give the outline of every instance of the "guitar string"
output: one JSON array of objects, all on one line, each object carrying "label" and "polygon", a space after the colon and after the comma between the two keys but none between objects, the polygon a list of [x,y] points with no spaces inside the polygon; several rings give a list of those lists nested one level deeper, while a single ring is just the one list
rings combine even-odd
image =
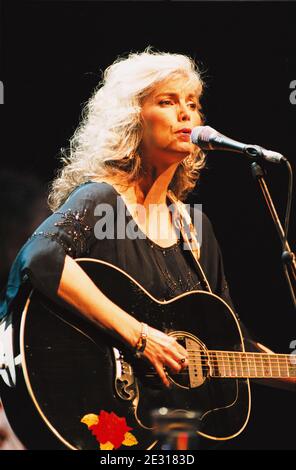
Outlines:
[{"label": "guitar string", "polygon": [[[190,365],[209,365],[225,367],[233,367],[247,369],[245,368],[253,369],[251,368],[258,369],[267,369],[265,364],[265,368],[262,364],[253,365],[243,364],[228,364],[222,363],[218,361],[212,361],[210,362],[205,360],[203,361],[190,361]],[[283,364],[279,364],[279,368],[276,364],[272,364],[271,370],[279,370],[277,369],[284,370],[288,370],[287,367],[289,365],[281,363]],[[295,368],[295,372],[296,374],[296,370]]]},{"label": "guitar string", "polygon": [[[288,357],[292,355],[291,354],[287,354],[267,353],[247,352],[239,351],[226,351],[218,350],[216,351],[207,351],[207,353],[202,352],[201,354],[205,354],[207,355],[214,354],[212,355],[219,354],[226,355],[224,354],[242,355],[246,355],[254,357],[276,357],[283,358],[283,359]],[[187,349],[187,352],[190,352],[195,353],[195,352],[199,353],[199,351],[194,349]]]},{"label": "guitar string", "polygon": [[249,364],[235,363],[237,364],[232,363],[226,364],[219,361],[209,361],[205,360],[201,361],[196,361],[198,360],[192,361],[190,359],[190,365],[205,365],[203,366],[209,365],[222,367],[226,368],[247,369],[264,370],[279,371],[277,370],[284,371],[296,372],[296,369],[288,364],[283,363],[279,364],[274,363],[269,365],[265,364],[266,365],[260,364]]},{"label": "guitar string", "polygon": [[[257,364],[259,365],[264,363],[264,362],[253,359],[255,360],[253,360],[245,358],[241,358],[231,359],[229,357],[217,358],[207,358],[207,356],[204,356],[204,360],[209,360],[212,362],[226,362],[226,358],[228,362],[238,363],[243,362],[244,362],[248,364]],[[289,361],[285,360],[281,360],[279,361],[275,359],[274,358],[271,362],[269,359],[268,363],[265,359],[265,364],[267,364],[271,363],[276,365],[277,364],[285,364],[289,365]],[[194,355],[190,354],[189,357],[193,358],[192,359],[196,358],[200,358],[200,356],[198,355]],[[291,364],[291,366],[296,366],[296,364]]]},{"label": "guitar string", "polygon": [[[283,378],[289,378],[289,377],[293,378],[295,376],[286,375],[288,374],[282,375],[280,373],[284,371],[277,371],[277,373],[271,372],[270,374],[266,373],[266,370],[262,369],[262,373],[258,373],[256,370],[255,373],[250,373],[252,372],[245,373],[244,369],[245,368],[241,367],[241,374],[240,371],[234,372],[231,369],[228,376],[224,366],[224,370],[223,377],[229,378],[234,377],[241,377],[243,378],[252,377],[256,378],[261,377],[268,377],[276,378],[274,377]],[[190,373],[190,366],[184,370],[177,373],[174,375],[187,375],[187,377]],[[215,375],[215,370],[212,376],[216,376],[220,377],[221,376],[219,372],[221,368],[217,367],[218,372]],[[153,371],[153,375],[158,375],[158,373]],[[194,364],[194,366],[193,367],[197,365],[201,365],[200,363],[198,364]],[[209,364],[202,364],[204,366]]]},{"label": "guitar string", "polygon": [[[293,376],[288,375],[290,367],[296,367],[296,365],[290,364],[286,361],[290,361],[290,355],[284,354],[280,355],[264,353],[237,352],[231,351],[227,352],[217,351],[211,351],[207,354],[203,352],[201,353],[194,350],[186,350],[189,354],[189,366],[185,370],[173,375],[181,376],[189,376],[190,373],[189,368],[194,366],[209,367],[209,365],[218,370],[216,374],[215,373],[211,374],[212,377],[229,378],[271,378],[278,378],[289,377],[293,378]],[[224,374],[221,376],[219,369],[224,369]],[[153,375],[157,376],[158,372],[153,372]],[[270,372],[267,372],[269,366],[271,367]],[[225,359],[227,358],[228,364],[225,364]],[[229,371],[229,376],[226,371],[227,367]],[[253,368],[255,373],[249,371]],[[265,359],[265,363],[261,362]],[[283,371],[283,367],[285,367],[285,371]]]},{"label": "guitar string", "polygon": [[267,359],[263,359],[263,363],[260,357],[260,363],[258,360],[259,358],[246,358],[242,357],[230,358],[229,356],[217,357],[218,358],[213,357],[209,357],[206,355],[202,356],[198,354],[194,354],[190,353],[191,354],[187,355],[194,359],[195,358],[199,358],[203,357],[205,361],[206,360],[210,360],[214,362],[222,362],[226,361],[235,363],[244,362],[248,364],[252,364],[251,363],[260,365],[261,364],[265,363],[266,364],[272,363],[273,365],[280,364],[285,364],[289,365],[290,362],[292,366],[295,365],[296,367],[296,364],[292,364],[291,361],[292,360],[284,359],[269,358],[267,363]]},{"label": "guitar string", "polygon": [[[246,369],[265,370],[269,369],[266,364],[265,365],[259,364],[246,364],[235,363],[237,364],[232,363],[228,364],[222,363],[219,361],[209,361],[205,360],[199,361],[191,361],[190,359],[190,363],[189,366],[199,365],[204,366],[212,365],[214,367],[220,367],[227,368]],[[272,372],[276,371],[277,373],[280,369],[280,373],[281,372],[288,370],[289,370],[288,364],[283,364],[285,363],[279,364],[273,363],[271,368],[270,369]],[[295,372],[296,374],[296,370],[295,368]]]},{"label": "guitar string", "polygon": [[[286,357],[290,355],[288,354],[266,353],[253,352],[245,351],[246,352],[240,351],[234,351],[214,350],[210,350],[206,352],[208,353],[206,354],[215,354],[219,353],[226,354],[233,354],[238,355],[242,354],[260,356],[279,356]],[[196,349],[185,349],[189,352],[200,352]]]},{"label": "guitar string", "polygon": [[291,356],[291,354],[283,354],[269,353],[271,354],[265,353],[255,353],[239,351],[238,352],[234,351],[209,351],[205,353],[203,351],[201,352],[195,349],[187,349],[188,352],[193,353],[206,354],[207,356],[212,354],[213,355],[221,354],[222,355],[226,355],[230,354],[234,356],[259,357],[276,357],[280,359],[285,359]]},{"label": "guitar string", "polygon": [[[258,353],[220,353],[222,352],[206,354],[206,353],[191,352],[187,350],[187,351],[191,357],[201,357],[208,358],[211,356],[219,356],[215,358],[211,357],[210,360],[223,360],[225,359],[234,361],[238,360],[253,361],[262,360],[266,360],[274,362],[274,363],[279,361],[284,362],[291,361],[291,355],[287,355],[284,357],[277,357],[275,354],[275,358],[272,354],[266,354],[266,355]],[[258,356],[249,356],[245,356],[245,354],[258,354]]]},{"label": "guitar string", "polygon": [[[226,373],[222,374],[222,376],[219,372],[215,373],[215,372],[210,375],[211,377],[226,378],[293,378],[295,377],[276,375],[267,375],[261,374],[257,375],[249,374],[238,374],[226,375]],[[186,376],[190,378],[190,370],[189,372],[183,371],[184,372],[174,373],[176,374],[172,373],[169,375],[176,376]],[[151,371],[148,375],[158,376],[158,373],[156,372]]]},{"label": "guitar string", "polygon": [[209,366],[217,368],[227,370],[225,369],[240,371],[238,370],[247,371],[254,371],[257,373],[266,373],[266,371],[270,371],[270,373],[283,374],[291,373],[296,375],[296,371],[292,371],[286,368],[268,368],[260,367],[262,368],[251,367],[241,366],[235,367],[230,365],[226,366],[223,364],[217,364],[219,363],[213,364],[203,363],[199,362],[199,363],[196,362],[192,364],[189,364],[189,367],[194,367],[198,366],[207,367]]},{"label": "guitar string", "polygon": [[[266,372],[266,365],[258,364],[251,365],[247,364],[231,364],[225,365],[225,363],[221,364],[219,360],[215,360],[211,359],[211,365],[219,370],[217,374],[213,373],[212,376],[221,377],[219,369],[223,368],[224,370],[223,378],[241,378],[250,377],[259,378],[257,377],[267,378],[271,377],[276,378],[291,377],[287,372],[280,369],[279,364],[271,364],[277,368],[276,373],[272,367],[270,373]],[[203,359],[200,361],[194,361],[185,369],[189,372],[183,371],[175,375],[189,375],[190,373],[189,368],[193,366],[205,366],[209,367],[209,363],[208,359]],[[256,366],[261,367],[262,373],[258,373]],[[255,369],[255,373],[251,373],[249,369]],[[229,376],[225,370],[225,369],[229,368]],[[158,375],[156,371],[152,375]],[[239,369],[233,372],[233,371],[234,368]],[[243,373],[238,373],[240,369]],[[247,369],[247,373],[244,373],[246,369]],[[201,357],[198,354],[197,357]]]},{"label": "guitar string", "polygon": [[[206,359],[202,360],[194,360],[190,359],[190,365],[209,365],[222,367],[227,368],[227,367],[231,368],[246,369],[253,369],[257,370],[258,369],[265,370],[269,367],[272,372],[280,370],[280,372],[292,370],[295,366],[283,362],[281,363],[273,362],[272,364],[252,363],[254,364],[248,363],[235,362],[230,362],[227,364],[223,361],[215,360],[211,359],[210,361]],[[296,374],[296,368],[295,371]]]},{"label": "guitar string", "polygon": [[[252,362],[260,360],[260,361],[265,360],[269,362],[277,363],[280,361],[286,363],[287,361],[291,363],[291,355],[287,354],[258,353],[246,352],[224,351],[209,351],[206,353],[190,349],[187,349],[187,351],[191,356],[195,355],[198,357],[203,357],[207,358],[211,356],[217,357],[213,360],[221,360],[227,359],[229,361],[238,361],[236,360],[243,361],[252,361]],[[213,358],[211,357],[211,361]]]}]

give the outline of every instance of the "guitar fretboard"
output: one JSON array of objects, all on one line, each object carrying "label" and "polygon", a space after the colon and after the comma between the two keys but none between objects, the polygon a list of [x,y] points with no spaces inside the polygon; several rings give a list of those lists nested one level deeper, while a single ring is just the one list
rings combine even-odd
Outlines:
[{"label": "guitar fretboard", "polygon": [[274,354],[242,352],[224,351],[208,351],[209,356],[210,374],[212,377],[265,378],[296,378],[296,356],[291,354]]}]

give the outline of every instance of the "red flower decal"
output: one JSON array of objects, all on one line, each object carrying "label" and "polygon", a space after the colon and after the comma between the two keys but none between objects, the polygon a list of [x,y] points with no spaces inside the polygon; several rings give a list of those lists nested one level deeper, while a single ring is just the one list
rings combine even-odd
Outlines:
[{"label": "red flower decal", "polygon": [[90,426],[89,428],[100,444],[105,444],[109,442],[113,445],[115,449],[119,448],[122,444],[125,439],[125,434],[132,429],[128,426],[124,417],[120,418],[113,412],[109,413],[101,409],[98,419],[98,423]]}]

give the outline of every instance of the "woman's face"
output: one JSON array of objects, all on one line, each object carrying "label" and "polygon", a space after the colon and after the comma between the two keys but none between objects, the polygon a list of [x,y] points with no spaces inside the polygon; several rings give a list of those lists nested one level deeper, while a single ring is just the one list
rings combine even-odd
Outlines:
[{"label": "woman's face", "polygon": [[153,90],[151,94],[144,99],[142,106],[143,136],[142,138],[141,149],[142,156],[151,163],[168,165],[183,160],[187,155],[193,151],[194,147],[190,139],[190,134],[193,127],[201,125],[202,120],[199,111],[200,107],[196,92],[196,87],[186,78],[180,77],[163,82]]}]

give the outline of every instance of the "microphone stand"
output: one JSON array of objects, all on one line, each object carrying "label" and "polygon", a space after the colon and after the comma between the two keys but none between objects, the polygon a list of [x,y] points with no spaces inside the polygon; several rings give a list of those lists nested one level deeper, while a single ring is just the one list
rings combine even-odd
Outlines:
[{"label": "microphone stand", "polygon": [[[291,250],[281,223],[274,205],[268,188],[266,182],[264,178],[264,172],[263,168],[259,164],[257,160],[251,164],[253,178],[258,180],[258,182],[268,208],[277,231],[280,238],[283,249],[282,256],[282,260],[286,277],[288,284],[294,307],[296,310],[296,261],[295,254]],[[256,156],[253,153],[252,157]],[[257,156],[260,158],[260,155]]]}]

